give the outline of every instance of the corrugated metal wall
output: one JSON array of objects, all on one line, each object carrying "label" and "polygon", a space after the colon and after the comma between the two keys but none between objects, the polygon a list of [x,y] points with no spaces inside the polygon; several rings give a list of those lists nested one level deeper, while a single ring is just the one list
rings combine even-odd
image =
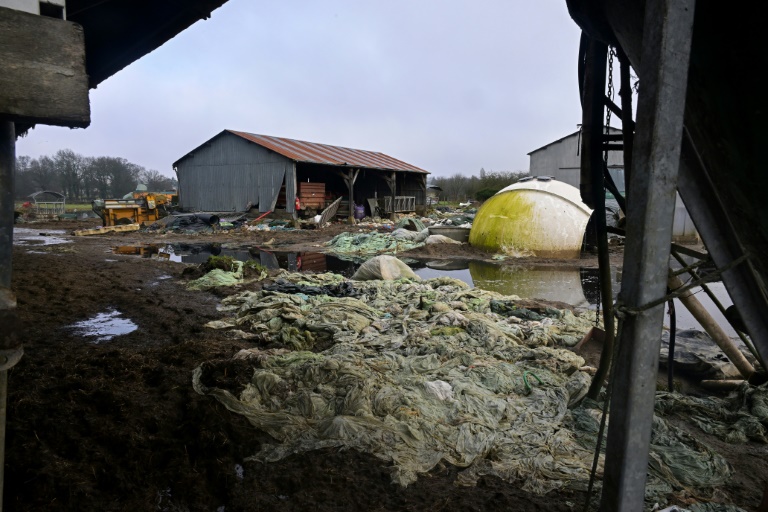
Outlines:
[{"label": "corrugated metal wall", "polygon": [[[580,161],[579,150],[580,138],[578,134],[574,134],[530,154],[530,165],[529,169],[531,175],[548,175],[578,188],[580,180]],[[698,236],[692,221],[685,208],[679,195],[676,199],[673,229],[673,238],[694,238]],[[609,155],[608,165],[609,171],[620,192],[625,191],[623,160],[623,153],[619,151],[611,151]],[[617,129],[611,133],[620,133]]]},{"label": "corrugated metal wall", "polygon": [[283,182],[287,181],[287,188],[289,211],[293,211],[293,201],[295,186],[294,164],[291,160],[234,135],[225,132],[205,146],[195,151],[193,155],[180,161],[177,166],[177,174],[179,182],[179,199],[181,208],[193,211],[244,211],[248,203],[257,204],[259,211],[264,212],[274,209],[274,204]]}]

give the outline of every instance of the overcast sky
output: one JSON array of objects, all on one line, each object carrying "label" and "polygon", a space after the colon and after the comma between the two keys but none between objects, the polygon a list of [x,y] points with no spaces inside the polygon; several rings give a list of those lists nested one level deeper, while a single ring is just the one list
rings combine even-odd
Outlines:
[{"label": "overcast sky", "polygon": [[93,123],[85,130],[39,126],[17,142],[17,154],[39,157],[66,147],[86,156],[118,156],[171,176],[173,162],[223,129],[230,129],[382,152],[439,175],[475,174],[480,170],[528,170],[528,152],[574,131],[581,119],[576,77],[579,29],[570,18],[564,0],[377,0],[285,0],[281,2],[230,0],[207,20],[198,22],[172,40],[102,83],[90,96]]}]

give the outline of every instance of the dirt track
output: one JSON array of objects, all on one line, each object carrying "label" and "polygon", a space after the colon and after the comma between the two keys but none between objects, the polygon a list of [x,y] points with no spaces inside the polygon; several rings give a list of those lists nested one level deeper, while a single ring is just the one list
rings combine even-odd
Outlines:
[{"label": "dirt track", "polygon": [[[391,484],[387,464],[369,455],[330,449],[266,465],[242,461],[269,439],[210,398],[197,395],[191,387],[191,370],[204,361],[231,357],[237,350],[251,346],[247,341],[224,338],[219,332],[201,328],[202,324],[218,317],[215,294],[189,291],[179,284],[185,264],[111,254],[109,247],[139,242],[216,241],[249,245],[278,244],[283,248],[308,250],[346,227],[336,225],[332,230],[209,236],[127,234],[76,239],[74,243],[42,247],[15,247],[13,287],[18,299],[19,333],[27,354],[10,373],[5,504],[7,510],[332,510],[573,510],[582,508],[584,496],[567,492],[534,497],[498,480],[486,477],[475,489],[454,486],[456,468],[443,467],[404,490]],[[758,504],[768,466],[764,445],[727,446],[697,431],[698,438],[711,442],[738,470],[725,495],[744,507]],[[121,311],[138,325],[138,330],[98,345],[64,327],[111,308]],[[24,225],[36,229],[70,229],[75,225]],[[453,257],[452,250],[435,251],[430,257]],[[469,257],[488,258],[484,254],[471,252]],[[591,265],[593,260],[581,260],[579,265]]]}]

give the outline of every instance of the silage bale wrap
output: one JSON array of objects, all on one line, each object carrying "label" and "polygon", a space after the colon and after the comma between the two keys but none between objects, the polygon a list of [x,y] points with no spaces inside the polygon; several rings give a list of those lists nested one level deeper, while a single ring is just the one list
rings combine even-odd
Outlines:
[{"label": "silage bale wrap", "polygon": [[421,278],[415,274],[411,268],[405,263],[393,256],[385,255],[381,255],[369,259],[360,266],[354,274],[351,279],[355,281],[388,280],[407,279],[420,280]]},{"label": "silage bale wrap", "polygon": [[461,242],[448,237],[444,235],[437,234],[431,235],[426,238],[425,243],[428,245],[446,244],[461,245]]},{"label": "silage bale wrap", "polygon": [[424,242],[429,236],[429,230],[423,226],[420,230],[415,231],[404,228],[399,228],[394,230],[391,234],[391,236],[399,240],[404,240],[411,241],[417,243]]},{"label": "silage bale wrap", "polygon": [[[591,382],[581,357],[563,347],[580,338],[594,325],[594,312],[576,312],[546,308],[532,310],[535,320],[509,314],[523,309],[521,299],[469,287],[461,281],[445,277],[425,280],[352,281],[340,288],[355,296],[288,294],[266,290],[238,293],[222,301],[222,313],[232,316],[208,327],[254,334],[255,347],[235,356],[250,362],[254,373],[249,383],[222,386],[221,377],[233,360],[208,361],[196,369],[192,380],[197,393],[211,396],[277,440],[248,459],[267,462],[326,447],[352,448],[391,462],[393,481],[405,487],[443,462],[463,468],[456,483],[473,486],[484,474],[519,483],[525,491],[541,494],[560,488],[585,489],[589,478],[599,413],[593,404],[580,405]],[[698,489],[721,483],[728,475],[728,465],[701,446],[693,446],[676,431],[666,425],[665,444],[660,442],[652,454],[651,493],[692,486]],[[287,282],[321,287],[344,279],[332,274],[309,275],[282,271],[279,277]],[[698,479],[685,478],[675,467],[696,462]]]},{"label": "silage bale wrap", "polygon": [[190,282],[187,287],[192,290],[206,290],[217,287],[233,286],[243,282],[243,261],[234,261],[232,270],[213,269],[201,277]]},{"label": "silage bale wrap", "polygon": [[[394,253],[407,251],[424,245],[423,240],[419,241],[413,240],[410,235],[398,238],[389,233],[357,233],[359,234],[345,232],[338,235],[326,243],[330,251],[338,254],[361,255],[371,255],[387,253]],[[402,229],[406,233],[417,233]]]},{"label": "silage bale wrap", "polygon": [[728,443],[745,443],[749,441],[768,443],[768,383],[758,386],[752,386],[745,382],[735,392],[725,398],[688,396],[677,393],[658,393],[656,407],[657,413],[666,415],[686,413],[702,431],[715,436]]}]

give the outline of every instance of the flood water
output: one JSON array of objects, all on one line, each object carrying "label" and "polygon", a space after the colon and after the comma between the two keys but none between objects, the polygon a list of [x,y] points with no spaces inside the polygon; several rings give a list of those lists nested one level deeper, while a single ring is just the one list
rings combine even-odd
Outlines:
[{"label": "flood water", "polygon": [[[427,260],[403,259],[419,277],[425,279],[444,276],[452,277],[465,282],[471,286],[507,295],[563,302],[576,307],[595,309],[600,301],[600,285],[598,268],[563,268],[524,266],[467,260]],[[267,268],[274,269],[282,268],[292,271],[331,272],[351,277],[365,259],[348,260],[329,254],[314,252],[290,252],[266,250],[262,248],[226,247],[216,244],[169,244],[160,245],[122,246],[113,248],[113,253],[165,259],[178,262],[199,264],[205,262],[210,255],[226,255],[242,261],[255,260]],[[737,334],[707,295],[700,291],[696,296],[728,334],[734,338]],[[698,323],[676,299],[677,329],[702,329]],[[724,306],[728,307],[732,303],[722,283],[711,283],[709,287]],[[621,285],[621,268],[612,268],[612,289],[614,301]],[[669,316],[665,312],[664,323],[669,327]]]}]

